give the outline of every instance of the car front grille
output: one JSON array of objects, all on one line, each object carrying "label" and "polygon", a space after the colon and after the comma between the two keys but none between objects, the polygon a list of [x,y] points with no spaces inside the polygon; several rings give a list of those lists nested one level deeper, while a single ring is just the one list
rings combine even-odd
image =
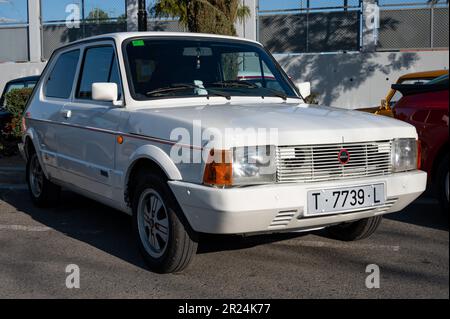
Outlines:
[{"label": "car front grille", "polygon": [[[334,180],[340,180],[357,178],[390,175],[392,171],[391,156],[392,142],[391,140],[359,143],[348,143],[294,146],[281,146],[277,148],[277,181],[281,183],[294,182],[302,182],[307,183]],[[342,164],[339,159],[339,155],[343,149],[349,153],[349,160],[347,164]]]}]

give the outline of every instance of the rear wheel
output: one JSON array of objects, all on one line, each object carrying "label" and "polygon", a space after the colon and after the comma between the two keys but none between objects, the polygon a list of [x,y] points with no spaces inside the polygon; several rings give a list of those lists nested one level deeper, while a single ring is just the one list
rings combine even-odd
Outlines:
[{"label": "rear wheel", "polygon": [[32,200],[35,205],[42,207],[50,206],[55,204],[58,200],[60,195],[60,187],[56,185],[47,179],[43,171],[36,152],[33,151],[29,156],[27,163],[26,177],[30,195]]},{"label": "rear wheel", "polygon": [[136,189],[134,193],[132,206],[133,210],[133,226],[136,239],[141,252],[146,262],[151,270],[160,273],[168,273],[180,271],[187,267],[195,254],[197,249],[197,236],[182,219],[182,213],[165,180],[156,174],[149,172],[145,172],[140,175]]},{"label": "rear wheel", "polygon": [[437,171],[436,182],[437,182],[436,187],[436,193],[440,202],[442,209],[444,213],[448,213],[449,203],[449,154],[446,154],[443,159],[440,163]]},{"label": "rear wheel", "polygon": [[328,233],[330,236],[332,238],[345,241],[354,241],[364,239],[370,237],[378,228],[382,220],[382,216],[376,216],[370,218],[364,219],[354,222],[341,224],[327,228]]}]

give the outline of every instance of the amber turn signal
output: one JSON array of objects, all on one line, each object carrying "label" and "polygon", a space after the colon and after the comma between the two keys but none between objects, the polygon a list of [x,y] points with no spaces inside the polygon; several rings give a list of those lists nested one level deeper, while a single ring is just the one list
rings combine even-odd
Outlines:
[{"label": "amber turn signal", "polygon": [[203,179],[203,183],[207,185],[222,186],[232,186],[232,160],[231,151],[219,150],[211,150],[208,161],[205,167],[204,175]]},{"label": "amber turn signal", "polygon": [[419,140],[417,140],[417,169],[420,170],[422,165],[422,148],[421,141]]}]

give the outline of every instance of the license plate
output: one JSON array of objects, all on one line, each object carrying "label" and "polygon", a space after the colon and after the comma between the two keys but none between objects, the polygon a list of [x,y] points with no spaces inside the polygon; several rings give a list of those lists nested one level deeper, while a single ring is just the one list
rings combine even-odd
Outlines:
[{"label": "license plate", "polygon": [[344,212],[379,206],[384,204],[385,198],[384,184],[376,184],[372,185],[360,186],[353,187],[308,191],[308,208],[307,215],[311,216],[327,214],[338,212]]}]

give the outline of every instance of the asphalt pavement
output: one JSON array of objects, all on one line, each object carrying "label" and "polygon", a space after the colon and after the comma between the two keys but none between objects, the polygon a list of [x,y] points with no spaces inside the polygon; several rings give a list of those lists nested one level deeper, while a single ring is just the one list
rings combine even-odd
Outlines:
[{"label": "asphalt pavement", "polygon": [[[0,184],[0,298],[264,298],[449,298],[449,241],[448,214],[442,213],[434,200],[426,195],[401,212],[386,216],[376,234],[366,240],[348,243],[329,239],[324,232],[277,234],[253,237],[204,235],[193,263],[183,273],[162,275],[150,272],[146,267],[132,238],[130,217],[107,207],[69,192],[63,192],[61,203],[56,208],[40,209],[33,206],[23,184]],[[68,289],[66,267],[71,264],[78,265],[80,273],[80,288]],[[366,280],[371,273],[366,271],[368,264],[378,266],[380,273],[379,288],[367,289]]]}]

